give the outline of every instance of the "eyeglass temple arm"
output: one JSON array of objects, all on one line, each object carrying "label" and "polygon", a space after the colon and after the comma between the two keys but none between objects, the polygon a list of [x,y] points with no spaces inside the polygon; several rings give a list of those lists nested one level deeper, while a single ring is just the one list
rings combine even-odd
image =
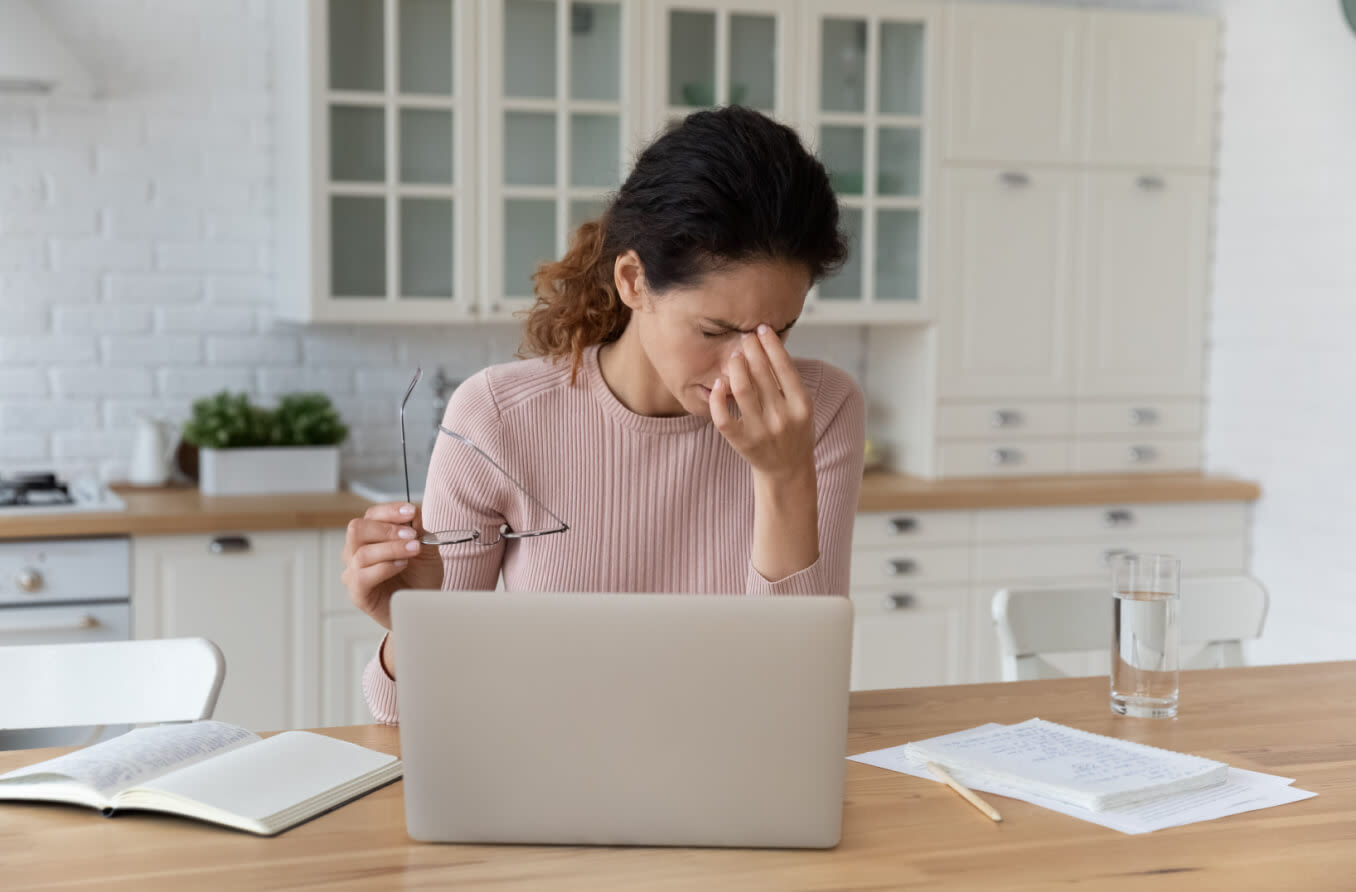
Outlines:
[{"label": "eyeglass temple arm", "polygon": [[440,431],[469,447],[491,464],[506,478],[516,486],[532,503],[545,512],[564,529],[569,529],[568,525],[558,516],[537,499],[516,479],[492,458],[467,438],[439,424],[438,427]]}]

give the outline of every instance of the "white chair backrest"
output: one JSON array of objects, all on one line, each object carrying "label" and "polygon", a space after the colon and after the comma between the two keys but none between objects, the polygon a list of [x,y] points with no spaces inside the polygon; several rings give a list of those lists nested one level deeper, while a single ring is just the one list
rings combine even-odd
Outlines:
[{"label": "white chair backrest", "polygon": [[211,718],[225,673],[224,657],[216,645],[203,637],[0,647],[0,729],[19,729],[190,721]]},{"label": "white chair backrest", "polygon": [[[994,595],[992,606],[1004,681],[1057,677],[1064,674],[1041,655],[1089,651],[1110,651],[1112,629],[1112,607],[1109,586],[1064,585],[1056,586],[1002,589]],[[1261,636],[1269,604],[1268,593],[1259,581],[1247,575],[1182,578],[1179,614],[1180,643],[1184,646],[1205,645],[1198,656],[1181,668],[1205,668],[1242,665],[1241,642]]]}]

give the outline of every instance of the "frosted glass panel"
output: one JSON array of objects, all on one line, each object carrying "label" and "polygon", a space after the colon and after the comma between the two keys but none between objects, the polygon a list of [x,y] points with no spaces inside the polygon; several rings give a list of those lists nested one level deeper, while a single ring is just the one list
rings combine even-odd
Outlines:
[{"label": "frosted glass panel", "polygon": [[822,126],[820,132],[820,158],[828,170],[832,186],[839,195],[862,195],[863,183],[865,164],[865,129],[860,127]]},{"label": "frosted glass panel", "polygon": [[505,296],[526,297],[533,294],[532,275],[540,264],[554,259],[556,246],[555,203],[550,201],[506,200],[505,205],[504,222],[505,266],[504,270]]},{"label": "frosted glass panel", "polygon": [[709,107],[715,104],[716,13],[674,10],[670,12],[669,43],[669,104],[679,106]]},{"label": "frosted glass panel", "polygon": [[919,213],[915,210],[879,210],[877,214],[876,265],[876,298],[885,301],[914,301],[918,300],[919,232]]},{"label": "frosted glass panel", "polygon": [[884,195],[919,196],[921,191],[921,160],[922,144],[920,131],[915,128],[882,128],[878,131],[878,193]]},{"label": "frosted glass panel", "polygon": [[334,105],[330,107],[330,178],[337,182],[383,182],[385,178],[385,110],[380,107]]},{"label": "frosted glass panel", "polygon": [[773,111],[776,100],[776,20],[774,16],[731,15],[730,21],[729,73],[730,79],[727,102],[733,105],[745,105],[765,111]]},{"label": "frosted glass panel", "polygon": [[880,113],[921,116],[923,110],[924,66],[924,25],[916,23],[885,22],[881,25],[880,84],[879,97]]},{"label": "frosted glass panel", "polygon": [[819,298],[828,300],[845,299],[861,299],[863,295],[862,268],[862,235],[863,213],[860,208],[840,207],[840,228],[847,237],[849,244],[849,256],[847,261],[838,273],[822,282],[819,287]]},{"label": "frosted glass panel", "polygon": [[384,90],[384,23],[383,0],[329,0],[329,86],[333,90],[380,91]]},{"label": "frosted glass panel", "polygon": [[437,297],[450,298],[454,292],[453,247],[453,229],[454,225],[453,204],[452,200],[404,198],[400,202],[400,294],[409,297]]},{"label": "frosted glass panel", "polygon": [[617,101],[620,97],[621,63],[621,9],[616,3],[572,3],[570,11],[570,96],[576,99],[600,101]]},{"label": "frosted glass panel", "polygon": [[571,171],[570,184],[574,186],[596,186],[613,187],[620,183],[620,120],[614,115],[575,114],[570,116],[570,165]]},{"label": "frosted glass panel", "polygon": [[556,8],[553,2],[541,0],[506,0],[504,11],[505,38],[504,71],[505,95],[509,97],[552,98],[556,97]]},{"label": "frosted glass panel", "polygon": [[586,199],[572,200],[569,205],[568,212],[568,223],[571,239],[575,231],[582,223],[595,221],[601,218],[607,206],[607,199],[601,198],[597,199]]},{"label": "frosted glass panel", "polygon": [[383,297],[386,293],[386,226],[385,199],[380,197],[331,196],[331,289],[334,297]]},{"label": "frosted glass panel", "polygon": [[453,94],[454,50],[453,28],[454,24],[452,0],[401,0],[398,8],[399,26],[399,89],[402,93]]},{"label": "frosted glass panel", "polygon": [[821,42],[822,62],[820,92],[820,108],[825,111],[865,112],[867,22],[862,20],[826,19],[822,21]]},{"label": "frosted glass panel", "polygon": [[554,185],[556,181],[556,118],[554,114],[507,112],[505,116],[505,183],[509,185]]},{"label": "frosted glass panel", "polygon": [[453,116],[451,112],[419,109],[401,109],[400,114],[400,180],[405,183],[448,184],[453,183],[454,157],[453,132]]}]

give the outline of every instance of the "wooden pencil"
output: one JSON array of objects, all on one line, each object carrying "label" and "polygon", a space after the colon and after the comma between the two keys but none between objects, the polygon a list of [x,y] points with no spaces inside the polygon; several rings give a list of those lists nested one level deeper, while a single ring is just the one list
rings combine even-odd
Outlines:
[{"label": "wooden pencil", "polygon": [[1002,822],[1002,817],[992,806],[967,787],[955,780],[943,767],[933,762],[928,762],[927,767],[937,778],[951,788],[988,817],[995,822]]}]

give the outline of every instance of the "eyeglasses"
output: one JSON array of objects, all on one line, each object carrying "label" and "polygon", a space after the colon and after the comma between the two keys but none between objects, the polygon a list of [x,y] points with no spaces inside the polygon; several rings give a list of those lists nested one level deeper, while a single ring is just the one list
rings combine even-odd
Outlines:
[{"label": "eyeglasses", "polygon": [[[439,424],[438,433],[452,438],[460,447],[472,451],[468,457],[471,461],[482,460],[487,463],[522,496],[545,515],[539,524],[532,524],[532,529],[516,531],[506,522],[498,525],[497,533],[492,539],[473,527],[426,532],[419,540],[424,544],[443,546],[469,543],[481,546],[493,546],[505,539],[521,539],[534,538],[567,531],[568,525],[527,491],[522,485],[490,456],[467,438]],[[400,413],[401,443],[407,501],[411,501],[404,419],[406,405],[421,377],[422,369],[417,369],[401,403]],[[548,517],[551,523],[545,523]]]}]

